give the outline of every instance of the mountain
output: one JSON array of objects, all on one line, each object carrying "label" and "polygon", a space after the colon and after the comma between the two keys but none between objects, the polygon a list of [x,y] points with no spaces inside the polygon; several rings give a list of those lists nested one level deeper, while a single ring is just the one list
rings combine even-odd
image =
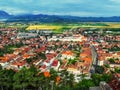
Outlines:
[{"label": "mountain", "polygon": [[15,21],[25,21],[23,22],[27,21],[25,22],[34,21],[38,21],[46,23],[59,22],[120,22],[120,17],[119,16],[109,17],[85,17],[71,16],[67,16],[53,15],[48,15],[40,14],[36,15],[28,14],[26,15],[21,15],[13,16],[8,19],[8,22]]},{"label": "mountain", "polygon": [[6,19],[10,17],[10,16],[7,12],[0,10],[0,19]]},{"label": "mountain", "polygon": [[84,17],[72,16],[68,16],[54,15],[39,14],[38,15],[28,14],[24,15],[26,14],[22,15],[9,15],[7,12],[0,10],[0,20],[4,19],[8,19],[5,21],[10,22],[19,22],[17,21],[21,22],[20,21],[26,22],[33,21],[37,21],[45,23],[59,22],[57,23],[61,22],[59,23],[66,22],[120,22],[120,17],[119,16],[109,17]]},{"label": "mountain", "polygon": [[20,15],[14,16],[7,20],[10,21],[35,21],[46,22],[50,23],[51,22],[63,22],[63,18],[60,17],[62,16],[52,15],[51,15],[37,14],[39,15],[26,14],[28,15]]},{"label": "mountain", "polygon": [[26,22],[33,21],[37,21],[45,23],[59,22],[63,23],[61,22],[120,22],[120,17],[119,16],[109,17],[85,17],[71,16],[67,16],[53,15],[49,15],[41,14],[35,15],[31,14],[21,15],[9,15],[7,12],[0,10],[0,20],[3,19],[7,19],[7,22],[13,22],[17,21],[15,22],[21,21]]}]

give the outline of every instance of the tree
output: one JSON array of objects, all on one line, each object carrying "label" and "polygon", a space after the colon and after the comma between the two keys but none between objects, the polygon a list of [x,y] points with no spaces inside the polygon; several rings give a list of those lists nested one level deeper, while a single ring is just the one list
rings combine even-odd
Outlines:
[{"label": "tree", "polygon": [[92,78],[93,81],[96,86],[99,86],[99,83],[102,81],[109,82],[112,76],[111,74],[93,74],[91,78]]},{"label": "tree", "polygon": [[27,69],[25,67],[23,68],[18,72],[15,74],[13,78],[14,82],[14,89],[20,89],[25,90],[25,89],[29,84],[28,79],[30,78],[25,76],[28,75],[32,74],[28,72],[27,73]]},{"label": "tree", "polygon": [[103,81],[104,81],[108,83],[111,79],[112,78],[112,74],[102,74],[102,77]]},{"label": "tree", "polygon": [[45,83],[45,78],[43,74],[44,73],[39,73],[37,77],[37,81],[36,82],[38,89],[39,89],[42,90],[40,89],[45,90],[46,82]]},{"label": "tree", "polygon": [[0,36],[2,33],[2,31],[0,31]]},{"label": "tree", "polygon": [[0,84],[1,90],[4,90],[4,84],[5,80],[4,75],[4,70],[0,70]]},{"label": "tree", "polygon": [[120,73],[120,68],[115,68],[115,72]]},{"label": "tree", "polygon": [[61,81],[61,83],[60,81],[61,86],[65,88],[66,86],[71,87],[73,86],[74,82],[74,75],[69,73],[67,70],[62,70],[61,72],[60,70]]},{"label": "tree", "polygon": [[77,88],[79,88],[81,90],[89,90],[89,87],[91,87],[95,86],[94,82],[90,79],[86,80],[88,79],[84,79],[77,84]]},{"label": "tree", "polygon": [[26,70],[25,76],[25,80],[29,83],[28,84],[27,88],[34,88],[32,89],[38,88],[37,85],[37,76],[36,76],[38,72],[36,68],[33,66],[30,67],[30,68]]},{"label": "tree", "polygon": [[27,58],[26,60],[29,65],[34,59],[32,58]]},{"label": "tree", "polygon": [[102,66],[96,66],[95,68],[95,72],[101,74],[104,72],[104,67]]},{"label": "tree", "polygon": [[6,87],[9,89],[13,88],[13,76],[15,75],[15,71],[14,71],[12,69],[4,71],[7,73],[3,74],[6,76]]},{"label": "tree", "polygon": [[46,59],[46,55],[43,53],[41,52],[37,54],[44,60]]},{"label": "tree", "polygon": [[95,85],[95,86],[99,86],[100,81],[102,81],[102,75],[100,74],[92,74],[92,76],[91,77]]},{"label": "tree", "polygon": [[4,90],[8,89],[12,89],[13,87],[12,88],[13,84],[13,77],[15,73],[14,71],[10,69],[11,70],[0,70],[0,82],[1,90],[2,90],[6,89]]},{"label": "tree", "polygon": [[111,58],[109,59],[110,63],[115,63],[115,62],[114,58]]},{"label": "tree", "polygon": [[0,63],[0,70],[2,70],[2,67]]}]

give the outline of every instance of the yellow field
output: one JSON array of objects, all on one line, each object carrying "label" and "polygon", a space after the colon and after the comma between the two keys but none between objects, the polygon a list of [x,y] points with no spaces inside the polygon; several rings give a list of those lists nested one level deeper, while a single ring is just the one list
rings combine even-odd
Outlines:
[{"label": "yellow field", "polygon": [[106,23],[108,26],[99,26],[95,25],[97,26],[87,25],[81,25],[77,24],[79,25],[73,25],[75,24],[71,25],[73,24],[64,26],[60,25],[62,26],[58,25],[35,25],[27,26],[29,27],[25,30],[58,30],[65,27],[68,28],[120,28],[120,23],[108,23],[110,22]]},{"label": "yellow field", "polygon": [[46,25],[32,25],[34,26],[30,26],[25,30],[56,30],[62,28],[62,26],[58,26]]},{"label": "yellow field", "polygon": [[109,26],[106,26],[106,28],[120,28],[120,23],[108,23]]}]

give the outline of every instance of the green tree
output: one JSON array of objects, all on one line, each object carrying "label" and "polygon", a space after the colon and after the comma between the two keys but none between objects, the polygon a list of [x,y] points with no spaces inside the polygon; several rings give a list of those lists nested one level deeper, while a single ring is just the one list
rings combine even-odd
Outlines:
[{"label": "green tree", "polygon": [[29,84],[28,79],[30,78],[26,76],[32,74],[26,71],[28,71],[25,67],[23,68],[18,72],[15,74],[13,78],[14,82],[14,89],[18,89],[25,90],[25,89]]},{"label": "green tree", "polygon": [[104,72],[104,67],[102,66],[96,66],[95,68],[95,72],[101,74]]},{"label": "green tree", "polygon": [[4,71],[7,73],[3,74],[6,76],[6,88],[9,89],[13,88],[13,76],[15,75],[15,71],[14,71],[12,69]]},{"label": "green tree", "polygon": [[46,55],[44,53],[40,52],[39,54],[38,52],[38,56],[40,56],[44,61],[46,59]]},{"label": "green tree", "polygon": [[0,31],[0,36],[2,33],[2,31]]},{"label": "green tree", "polygon": [[0,70],[0,84],[1,90],[4,90],[4,86],[5,78],[4,73],[5,71],[4,70]]},{"label": "green tree", "polygon": [[93,74],[92,77],[92,79],[96,86],[99,86],[100,81],[102,81],[109,82],[112,76],[111,74]]},{"label": "green tree", "polygon": [[62,70],[61,72],[60,70],[61,79],[61,83],[60,83],[62,87],[63,85],[64,89],[67,85],[67,87],[72,87],[74,84],[74,75],[69,73],[67,70]]},{"label": "green tree", "polygon": [[102,74],[102,77],[103,81],[104,81],[108,83],[111,79],[112,78],[112,74]]},{"label": "green tree", "polygon": [[81,90],[89,90],[89,87],[91,87],[95,86],[94,82],[90,79],[86,80],[88,79],[84,79],[77,84],[77,88]]},{"label": "green tree", "polygon": [[115,72],[120,73],[120,68],[115,68]]},{"label": "green tree", "polygon": [[100,74],[92,74],[91,78],[92,78],[93,81],[96,86],[99,86],[100,81],[102,81],[102,75]]},{"label": "green tree", "polygon": [[32,58],[27,58],[26,60],[29,65],[34,59]]},{"label": "green tree", "polygon": [[109,59],[110,63],[115,63],[115,62],[114,58],[111,58]]},{"label": "green tree", "polygon": [[10,69],[11,70],[1,70],[0,73],[0,85],[2,90],[6,89],[4,90],[6,90],[14,88],[13,87],[13,77],[15,73],[14,71]]}]

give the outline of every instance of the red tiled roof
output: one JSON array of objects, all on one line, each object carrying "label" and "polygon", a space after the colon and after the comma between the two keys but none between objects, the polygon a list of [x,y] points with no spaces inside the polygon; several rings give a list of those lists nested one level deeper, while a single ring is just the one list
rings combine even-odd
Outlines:
[{"label": "red tiled roof", "polygon": [[54,60],[52,64],[52,66],[57,66],[58,64],[58,60]]},{"label": "red tiled roof", "polygon": [[13,61],[12,65],[22,66],[26,64],[26,61],[24,61],[16,62],[18,61],[14,62]]},{"label": "red tiled roof", "polygon": [[45,62],[47,63],[51,60],[49,59],[45,60]]},{"label": "red tiled roof", "polygon": [[40,68],[45,69],[46,67],[46,65],[44,65]]}]

